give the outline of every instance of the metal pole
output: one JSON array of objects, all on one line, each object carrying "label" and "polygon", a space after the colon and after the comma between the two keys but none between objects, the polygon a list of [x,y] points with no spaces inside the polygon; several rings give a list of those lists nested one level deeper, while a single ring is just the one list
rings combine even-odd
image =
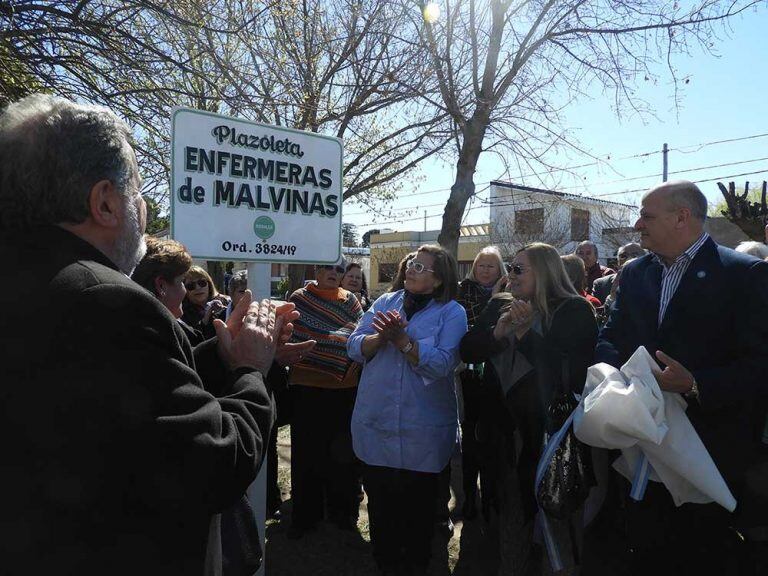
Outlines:
[{"label": "metal pole", "polygon": [[[257,476],[247,490],[246,494],[255,514],[261,541],[262,550],[265,550],[266,512],[266,491],[267,481],[266,477],[267,463],[267,457],[265,456],[262,466]],[[254,302],[271,297],[271,263],[259,263],[249,262],[247,266],[248,274],[248,287],[252,290]],[[264,562],[255,576],[265,576]],[[266,442],[263,447],[266,451]]]},{"label": "metal pole", "polygon": [[428,231],[427,230],[427,212],[425,209],[424,214],[424,232]]},{"label": "metal pole", "polygon": [[666,182],[668,179],[668,144],[664,142],[663,147],[663,182]]}]

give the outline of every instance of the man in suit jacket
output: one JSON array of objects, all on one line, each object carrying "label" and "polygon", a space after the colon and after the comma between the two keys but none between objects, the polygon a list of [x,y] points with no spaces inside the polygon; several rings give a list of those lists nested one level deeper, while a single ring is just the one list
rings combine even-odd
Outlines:
[{"label": "man in suit jacket", "polygon": [[212,515],[239,500],[259,469],[274,414],[262,375],[271,364],[283,321],[266,301],[244,317],[247,305],[239,311],[241,323],[217,323],[218,341],[201,348],[201,363],[224,365],[216,396],[207,391],[197,373],[195,354],[177,322],[159,301],[127,277],[142,257],[146,208],[140,192],[141,184],[128,127],[109,110],[36,94],[8,107],[0,118],[0,246],[3,320],[0,341],[2,371],[0,430],[0,554],[3,574],[202,575]]},{"label": "man in suit jacket", "polygon": [[[707,206],[706,199],[694,183],[683,181],[662,184],[645,195],[635,229],[641,233],[641,245],[652,252],[627,264],[622,272],[621,285],[613,311],[599,338],[596,359],[620,367],[641,344],[664,366],[657,378],[662,390],[682,394],[688,403],[687,414],[737,500],[745,471],[754,454],[758,416],[754,409],[765,395],[768,360],[768,264],[717,245],[703,230]],[[631,569],[636,573],[730,573],[738,540],[731,535],[734,517],[716,504],[686,504],[676,509],[662,485],[651,482],[644,500],[629,505],[630,547],[635,551]],[[653,564],[663,555],[671,560],[665,569]]]}]

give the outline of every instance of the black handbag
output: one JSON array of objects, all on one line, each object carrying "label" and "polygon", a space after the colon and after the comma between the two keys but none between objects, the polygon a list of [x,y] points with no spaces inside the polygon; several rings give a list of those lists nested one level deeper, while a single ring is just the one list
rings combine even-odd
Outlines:
[{"label": "black handbag", "polygon": [[[552,518],[566,519],[583,505],[589,494],[590,488],[596,484],[591,459],[591,448],[577,439],[571,426],[569,426],[547,466],[536,492],[536,499],[541,509]],[[563,361],[562,381],[564,389],[558,391],[549,406],[547,418],[550,435],[557,433],[562,428],[578,404],[570,391],[568,361],[567,356]]]}]

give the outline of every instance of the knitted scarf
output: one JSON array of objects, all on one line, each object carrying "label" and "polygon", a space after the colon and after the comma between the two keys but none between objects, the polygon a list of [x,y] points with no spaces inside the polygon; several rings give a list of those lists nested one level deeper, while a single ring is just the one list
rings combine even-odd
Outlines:
[{"label": "knitted scarf", "polygon": [[346,345],[348,339],[362,315],[362,308],[354,294],[343,289],[321,290],[314,283],[293,293],[289,299],[301,315],[294,323],[293,342],[314,340],[318,343],[302,360],[291,367],[290,378],[291,384],[305,385],[324,388],[341,388],[349,385],[342,382],[345,374],[351,362],[347,356]]}]

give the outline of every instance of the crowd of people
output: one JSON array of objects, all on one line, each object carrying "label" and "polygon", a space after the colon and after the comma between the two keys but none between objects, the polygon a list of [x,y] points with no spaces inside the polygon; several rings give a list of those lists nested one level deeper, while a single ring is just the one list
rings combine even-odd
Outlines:
[{"label": "crowd of people", "polygon": [[[462,520],[484,522],[484,533],[500,545],[489,565],[497,574],[760,574],[768,570],[765,553],[768,524],[768,387],[768,245],[750,241],[733,250],[717,245],[704,230],[708,202],[696,185],[686,180],[659,185],[644,195],[635,228],[641,240],[618,249],[616,271],[600,264],[597,245],[586,240],[567,256],[541,241],[518,248],[507,260],[495,245],[479,251],[466,278],[458,278],[456,261],[445,248],[425,244],[403,258],[389,291],[373,299],[359,263],[316,266],[314,279],[289,295],[285,304],[252,301],[246,272],[227,267],[222,293],[180,242],[144,236],[146,213],[129,127],[109,110],[37,94],[9,106],[0,117],[0,215],[5,284],[24,288],[4,291],[2,461],[2,574],[253,574],[262,563],[256,519],[246,491],[268,453],[267,514],[280,516],[282,502],[277,480],[277,426],[291,425],[291,519],[287,536],[298,545],[325,519],[343,530],[356,531],[360,505],[367,494],[372,553],[382,576],[427,574],[435,530],[448,522],[450,460],[461,455]],[[618,452],[568,439],[568,451],[559,448],[592,366],[601,362],[620,369],[642,346],[658,360],[657,387],[676,397],[738,504],[734,512],[708,500],[677,502],[656,475],[641,497],[634,496],[634,482],[610,468]],[[542,481],[556,460],[561,477]],[[568,493],[547,493],[548,481]]]}]

